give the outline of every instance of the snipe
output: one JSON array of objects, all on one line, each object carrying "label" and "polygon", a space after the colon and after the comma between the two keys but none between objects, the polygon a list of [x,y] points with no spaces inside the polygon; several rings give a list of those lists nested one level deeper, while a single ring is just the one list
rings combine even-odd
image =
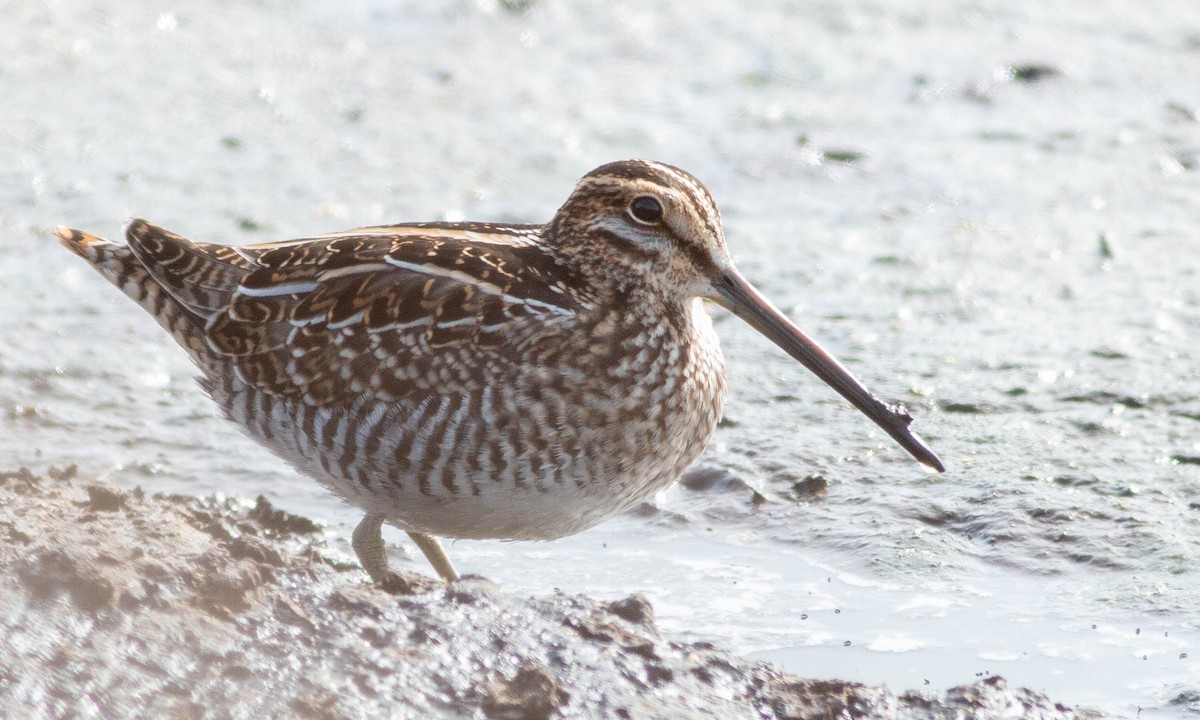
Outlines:
[{"label": "snipe", "polygon": [[721,414],[726,379],[722,354],[700,299],[714,300],[746,321],[843,395],[929,469],[943,470],[937,457],[910,428],[911,416],[876,399],[838,362],[796,328],[736,271],[728,254],[717,207],[704,186],[682,170],[658,163],[625,160],[588,172],[548,224],[420,223],[366,228],[288,242],[238,247],[192,242],[141,220],[131,222],[124,246],[64,227],[57,231],[62,242],[153,315],[199,365],[202,385],[226,415],[261,443],[366,513],[352,537],[362,567],[380,584],[391,578],[379,529],[385,521],[407,531],[447,582],[458,576],[435,537],[553,539],[580,531],[624,510],[678,478],[706,447]]}]

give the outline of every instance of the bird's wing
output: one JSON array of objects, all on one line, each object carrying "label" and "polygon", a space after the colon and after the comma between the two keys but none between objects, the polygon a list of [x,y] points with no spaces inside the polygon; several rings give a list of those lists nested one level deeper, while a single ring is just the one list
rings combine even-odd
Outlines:
[{"label": "bird's wing", "polygon": [[365,394],[386,402],[415,393],[457,392],[478,388],[525,361],[523,356],[586,308],[586,302],[570,290],[571,277],[536,244],[539,227],[471,224],[427,224],[373,228],[291,242],[233,248],[249,266],[224,305],[210,316],[204,331],[211,352],[228,359],[243,382],[272,394],[297,398],[314,405],[348,402]]}]

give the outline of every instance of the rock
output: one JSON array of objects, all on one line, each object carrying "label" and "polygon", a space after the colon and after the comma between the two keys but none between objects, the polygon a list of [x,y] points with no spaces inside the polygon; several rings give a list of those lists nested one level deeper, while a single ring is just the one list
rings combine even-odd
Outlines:
[{"label": "rock", "polygon": [[550,720],[569,699],[571,695],[557,683],[548,669],[535,664],[523,664],[518,668],[514,677],[510,680],[501,677],[490,682],[481,706],[484,713],[490,720]]},{"label": "rock", "polygon": [[639,593],[620,600],[609,602],[607,606],[609,612],[629,622],[653,631],[655,627],[653,609],[648,599],[643,595]]},{"label": "rock", "polygon": [[[125,503],[126,494],[118,488],[112,485],[99,483],[90,483],[84,487],[88,495],[88,504],[90,509],[101,512],[115,512],[121,510]],[[63,480],[63,476],[55,479]]]}]

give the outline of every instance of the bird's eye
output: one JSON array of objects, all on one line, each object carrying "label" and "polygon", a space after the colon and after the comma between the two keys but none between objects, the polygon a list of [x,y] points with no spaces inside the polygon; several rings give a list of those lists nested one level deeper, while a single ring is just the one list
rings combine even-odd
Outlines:
[{"label": "bird's eye", "polygon": [[642,224],[649,225],[656,225],[661,222],[663,215],[663,208],[659,200],[650,196],[639,196],[630,203],[628,211],[631,217],[636,221]]}]

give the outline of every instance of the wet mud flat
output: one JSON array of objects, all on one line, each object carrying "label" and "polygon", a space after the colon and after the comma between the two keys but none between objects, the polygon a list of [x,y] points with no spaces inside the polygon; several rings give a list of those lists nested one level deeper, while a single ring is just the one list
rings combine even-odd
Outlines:
[{"label": "wet mud flat", "polygon": [[148,495],[79,476],[71,467],[37,474],[25,468],[0,473],[0,710],[0,717],[122,717],[685,718],[1069,718],[1086,717],[1034,691],[1009,687],[1001,676],[946,690],[900,692],[832,679],[804,679],[743,659],[704,642],[677,643],[656,631],[652,606],[639,594],[607,603],[563,593],[531,598],[514,597],[484,578],[471,576],[451,585],[409,573],[404,592],[388,593],[369,585],[362,570],[326,550],[322,526],[259,501]]}]

